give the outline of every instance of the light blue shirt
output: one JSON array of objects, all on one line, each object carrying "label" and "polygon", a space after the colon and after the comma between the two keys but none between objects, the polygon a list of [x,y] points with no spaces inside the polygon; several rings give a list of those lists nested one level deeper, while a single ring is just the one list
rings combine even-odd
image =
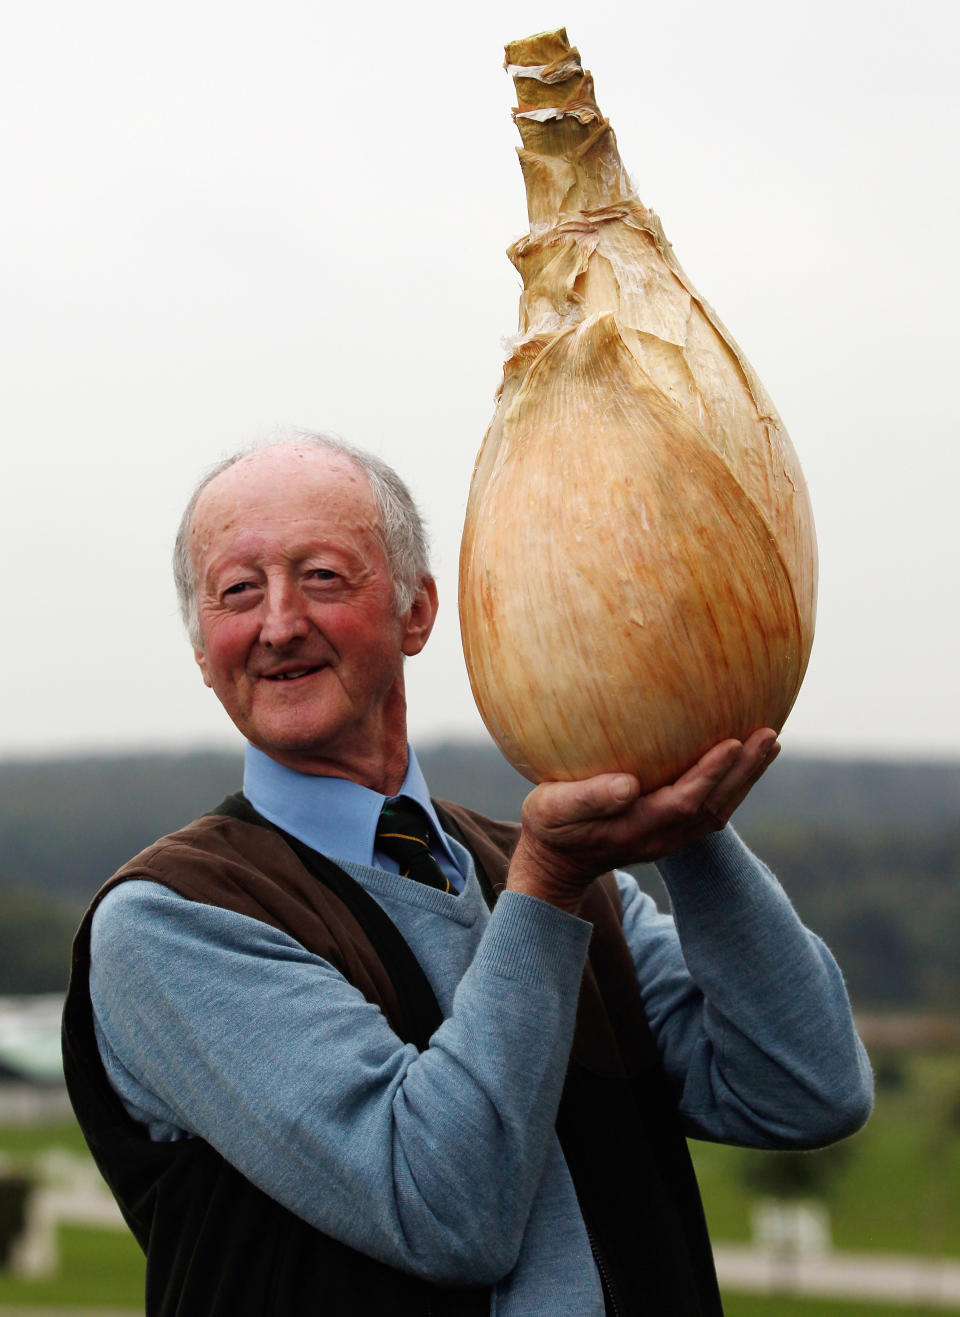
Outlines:
[{"label": "light blue shirt", "polygon": [[383,804],[404,798],[412,800],[422,808],[431,825],[430,846],[454,892],[463,891],[465,875],[447,840],[433,806],[429,790],[413,750],[408,746],[408,768],[399,792],[391,798],[347,779],[302,774],[281,765],[248,743],[245,754],[243,788],[246,798],[264,817],[325,856],[338,861],[374,867],[396,873],[400,871],[396,860],[375,848],[375,834]]}]

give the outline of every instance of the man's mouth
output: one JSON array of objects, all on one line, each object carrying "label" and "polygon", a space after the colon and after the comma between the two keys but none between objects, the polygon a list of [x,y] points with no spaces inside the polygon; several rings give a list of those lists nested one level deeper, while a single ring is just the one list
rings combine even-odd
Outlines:
[{"label": "man's mouth", "polygon": [[312,674],[320,670],[320,665],[315,666],[293,669],[275,673],[269,673],[263,674],[266,680],[277,682],[280,681],[291,681],[299,679]]}]

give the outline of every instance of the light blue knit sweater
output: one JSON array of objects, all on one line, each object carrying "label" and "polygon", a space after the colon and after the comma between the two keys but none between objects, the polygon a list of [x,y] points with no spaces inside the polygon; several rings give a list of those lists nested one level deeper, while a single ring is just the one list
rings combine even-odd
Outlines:
[{"label": "light blue knit sweater", "polygon": [[[427,973],[446,1019],[423,1054],[399,1042],[382,1016],[329,966],[279,931],[240,915],[188,901],[153,883],[127,881],[102,903],[93,925],[91,988],[100,1049],[109,1078],[129,1110],[157,1139],[202,1136],[267,1192],[317,1227],[380,1259],[441,1282],[495,1285],[492,1311],[503,1317],[603,1317],[602,1296],[572,1186],[553,1128],[573,1031],[577,992],[590,932],[588,924],[529,897],[506,892],[488,914],[467,853],[450,843],[468,878],[461,895],[448,895],[353,860],[343,864],[391,916]],[[652,1025],[690,1130],[704,1137],[760,1145],[813,1146],[844,1136],[865,1120],[872,1099],[869,1067],[854,1031],[841,976],[825,947],[802,927],[778,884],[729,828],[660,865],[677,921],[661,914],[628,876],[620,875],[626,929]]]}]

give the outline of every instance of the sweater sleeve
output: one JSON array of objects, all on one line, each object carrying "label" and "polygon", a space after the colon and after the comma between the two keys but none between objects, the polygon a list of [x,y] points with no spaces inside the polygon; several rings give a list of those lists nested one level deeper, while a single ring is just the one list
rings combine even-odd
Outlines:
[{"label": "sweater sleeve", "polygon": [[132,1114],[151,1125],[156,1138],[184,1133],[204,1138],[254,1183],[313,1225],[372,1256],[440,1283],[492,1284],[513,1267],[550,1143],[570,1046],[590,925],[521,894],[508,893],[498,903],[454,999],[452,1011],[423,1053],[397,1039],[382,1014],[327,964],[284,933],[239,914],[189,901],[153,883],[129,880],[104,899],[93,924],[91,989],[101,1053],[110,1079]]},{"label": "sweater sleeve", "polygon": [[690,1132],[700,1137],[750,1146],[807,1148],[821,1146],[854,1132],[866,1121],[872,1106],[872,1073],[854,1026],[847,994],[839,969],[825,945],[802,925],[780,884],[730,827],[657,864],[672,901],[673,917],[663,916],[629,876],[619,874],[624,911],[624,930],[634,958],[649,1018],[668,1072],[680,1091],[680,1109]]}]

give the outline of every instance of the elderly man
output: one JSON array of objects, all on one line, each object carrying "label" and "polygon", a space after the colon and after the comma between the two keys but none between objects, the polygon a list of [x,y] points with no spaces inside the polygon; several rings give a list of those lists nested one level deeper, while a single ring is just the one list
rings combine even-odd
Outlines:
[{"label": "elderly man", "polygon": [[[79,930],[65,1020],[65,1061],[72,1099],[91,1147],[147,1257],[147,1314],[373,1314],[713,1314],[721,1310],[684,1134],[757,1146],[816,1147],[852,1132],[868,1115],[870,1078],[838,970],[826,949],[801,926],[779,886],[724,822],[778,752],[771,730],[717,746],[675,784],[644,798],[626,774],[534,788],[517,829],[432,799],[406,737],[404,662],[427,644],[438,606],[419,518],[399,478],[379,461],[330,439],[301,437],[230,459],[202,483],[182,522],[176,558],[182,604],[201,673],[247,741],[243,792],[130,861],[99,893]],[[656,859],[674,905],[669,919],[615,865]]]}]

